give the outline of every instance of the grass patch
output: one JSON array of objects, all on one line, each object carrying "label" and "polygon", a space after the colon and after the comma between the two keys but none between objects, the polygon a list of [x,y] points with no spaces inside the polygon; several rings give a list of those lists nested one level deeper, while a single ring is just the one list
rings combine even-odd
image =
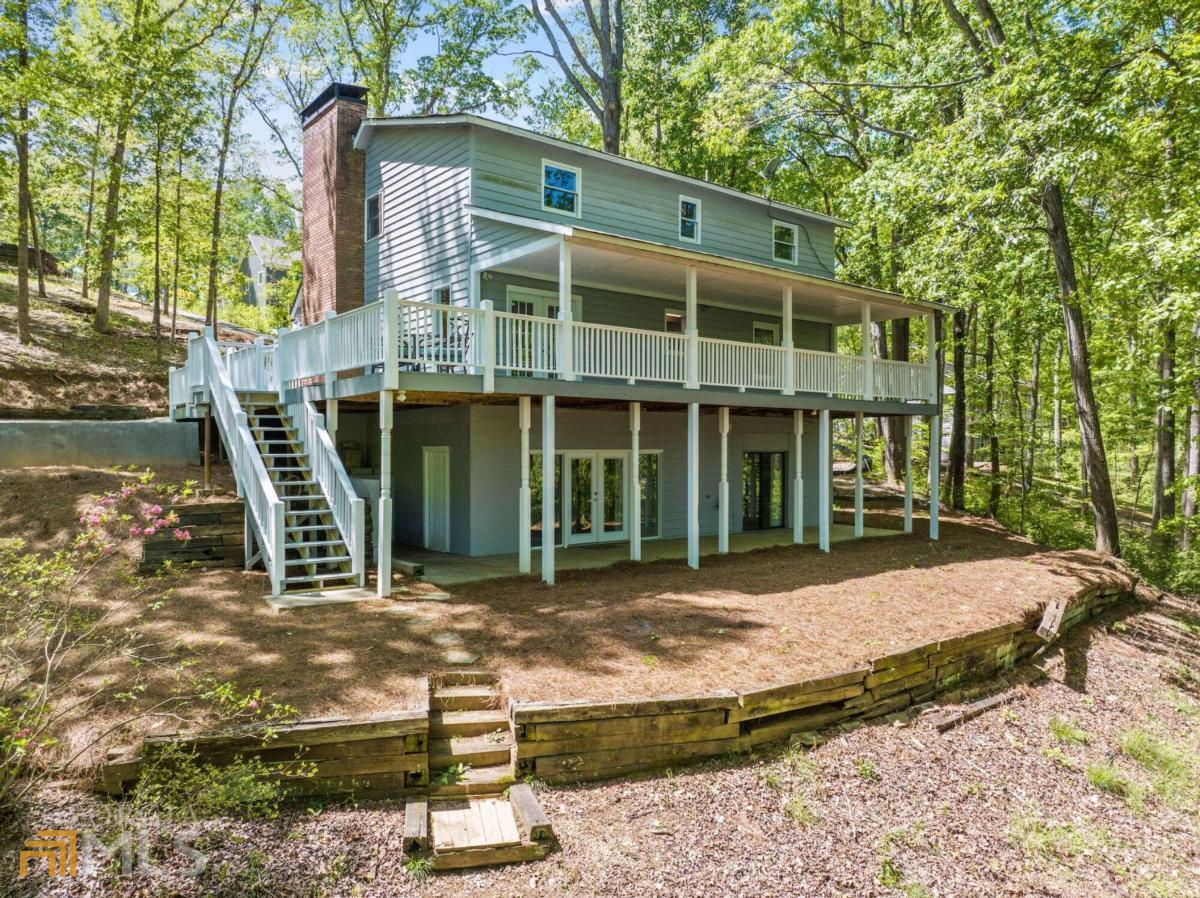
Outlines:
[{"label": "grass patch", "polygon": [[1111,762],[1102,762],[1089,765],[1084,772],[1089,784],[1101,791],[1120,797],[1127,797],[1130,793],[1132,785],[1128,778]]},{"label": "grass patch", "polygon": [[1052,746],[1042,749],[1042,754],[1066,770],[1074,770],[1075,768],[1072,762],[1058,746]]},{"label": "grass patch", "polygon": [[819,816],[804,795],[797,793],[790,798],[784,806],[784,812],[794,823],[801,827],[809,827],[819,822]]},{"label": "grass patch", "polygon": [[1090,735],[1076,724],[1056,715],[1050,722],[1050,730],[1055,739],[1061,744],[1088,744],[1091,740]]},{"label": "grass patch", "polygon": [[1040,859],[1064,861],[1094,849],[1103,844],[1103,837],[1071,822],[1052,821],[1044,819],[1036,806],[1028,806],[1013,815],[1008,826],[1008,838],[1023,849],[1026,854]]},{"label": "grass patch", "polygon": [[873,761],[868,758],[859,758],[854,761],[857,772],[861,778],[867,781],[879,781],[880,775]]},{"label": "grass patch", "polygon": [[1123,753],[1150,774],[1152,787],[1155,792],[1174,806],[1186,808],[1194,806],[1200,796],[1200,762],[1197,758],[1195,752],[1171,739],[1160,736],[1144,728],[1135,728],[1123,734],[1119,745]]},{"label": "grass patch", "polygon": [[430,857],[411,857],[404,863],[404,868],[409,877],[415,882],[422,883],[429,879],[432,873],[432,863]]}]

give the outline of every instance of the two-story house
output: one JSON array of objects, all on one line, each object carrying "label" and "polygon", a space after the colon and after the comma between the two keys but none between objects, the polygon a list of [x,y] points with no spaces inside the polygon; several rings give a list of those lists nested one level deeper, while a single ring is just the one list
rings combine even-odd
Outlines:
[{"label": "two-story house", "polygon": [[299,259],[300,254],[288,250],[284,241],[258,234],[249,234],[247,240],[247,249],[240,263],[240,270],[245,279],[242,299],[245,303],[264,309],[269,303],[271,286],[286,277],[291,268]]},{"label": "two-story house", "polygon": [[[557,550],[619,542],[639,561],[646,540],[676,540],[693,568],[707,548],[723,553],[747,530],[772,529],[787,543],[811,540],[827,551],[832,537],[831,419],[852,418],[860,454],[863,415],[928,416],[936,433],[941,400],[935,343],[942,306],[836,280],[834,238],[840,220],[473,115],[366,119],[363,88],[334,84],[305,109],[302,326],[240,352],[193,344],[188,366],[172,374],[172,402],[178,415],[216,413],[247,484],[250,529],[278,590],[365,581],[364,542],[377,542],[380,571],[390,571],[392,543],[467,556],[511,556],[511,570],[554,582]],[[925,337],[923,358],[909,362],[872,357],[871,322],[912,317]],[[334,446],[355,443],[380,480],[373,539],[361,530],[362,507]],[[861,354],[838,354],[838,327],[861,330]],[[930,453],[931,537],[936,538],[937,452]],[[853,533],[863,533],[861,464]],[[912,527],[910,474],[904,526]]]}]

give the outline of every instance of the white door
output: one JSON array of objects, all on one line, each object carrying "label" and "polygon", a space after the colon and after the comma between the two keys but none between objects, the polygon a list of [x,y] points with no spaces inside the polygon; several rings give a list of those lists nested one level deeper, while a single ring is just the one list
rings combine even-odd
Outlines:
[{"label": "white door", "polygon": [[564,545],[625,539],[627,535],[627,514],[626,505],[628,493],[628,452],[564,452],[564,518],[567,525],[564,537]]},{"label": "white door", "polygon": [[435,551],[448,552],[450,548],[450,491],[449,448],[445,446],[423,447],[423,511],[424,547]]}]

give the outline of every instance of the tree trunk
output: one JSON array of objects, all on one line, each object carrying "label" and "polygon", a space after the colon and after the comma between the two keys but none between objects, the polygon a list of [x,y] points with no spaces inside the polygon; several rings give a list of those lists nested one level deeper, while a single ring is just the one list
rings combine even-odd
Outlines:
[{"label": "tree trunk", "polygon": [[1053,376],[1053,391],[1054,395],[1053,408],[1053,436],[1054,476],[1056,481],[1061,480],[1061,466],[1063,446],[1062,433],[1062,401],[1060,389],[1060,373],[1062,362],[1064,345],[1061,337],[1056,343],[1056,355]]},{"label": "tree trunk", "polygon": [[[17,288],[17,328],[19,342],[26,345],[32,341],[30,325],[28,275],[29,271],[27,223],[29,219],[30,199],[29,178],[28,103],[23,92],[25,88],[23,83],[17,113],[17,124],[15,137],[18,165]],[[23,75],[28,67],[28,0],[21,3],[20,14],[22,28],[18,50],[18,67]]]},{"label": "tree trunk", "polygon": [[1033,490],[1034,468],[1039,431],[1038,426],[1038,419],[1040,408],[1040,387],[1042,335],[1040,331],[1034,337],[1032,353],[1030,396],[1030,412],[1029,431],[1026,463],[1023,486],[1025,493],[1029,493]]},{"label": "tree trunk", "polygon": [[182,207],[182,145],[178,149],[175,206],[175,220],[173,258],[172,299],[171,320],[171,336],[173,343],[177,337],[177,319],[179,284],[181,233]]},{"label": "tree trunk", "polygon": [[163,291],[161,285],[161,164],[162,138],[159,134],[156,141],[154,163],[154,235],[153,258],[153,282],[154,304],[152,316],[152,325],[154,333],[156,360],[162,362],[161,329],[161,307]]},{"label": "tree trunk", "polygon": [[108,181],[103,218],[101,223],[100,266],[96,313],[94,321],[94,329],[104,334],[109,331],[110,307],[120,195],[122,183],[127,134],[129,123],[123,116],[117,123],[114,146],[109,162]]},{"label": "tree trunk", "polygon": [[1169,324],[1164,328],[1163,344],[1158,357],[1158,406],[1156,412],[1155,451],[1155,465],[1151,517],[1152,539],[1153,532],[1161,522],[1175,516],[1175,497],[1174,492],[1175,470],[1175,419],[1172,404],[1174,385],[1175,350],[1176,337],[1174,324]]},{"label": "tree trunk", "polygon": [[1060,185],[1054,180],[1047,180],[1041,185],[1040,204],[1045,219],[1048,242],[1053,256],[1060,289],[1060,303],[1066,333],[1068,357],[1074,389],[1076,409],[1080,432],[1084,470],[1091,494],[1097,550],[1115,555],[1120,555],[1120,541],[1117,515],[1091,376],[1090,361],[1082,311],[1077,302],[1078,289],[1074,261],[1065,216]]},{"label": "tree trunk", "polygon": [[953,314],[953,367],[955,387],[954,391],[952,425],[947,462],[945,498],[952,510],[965,511],[966,424],[966,393],[967,389],[965,365],[966,347],[967,313],[960,309]]},{"label": "tree trunk", "polygon": [[1191,399],[1188,410],[1188,433],[1186,471],[1187,483],[1183,498],[1182,511],[1184,521],[1180,534],[1180,544],[1182,549],[1189,550],[1191,541],[1190,524],[1196,513],[1197,480],[1200,479],[1200,317],[1192,323],[1191,367],[1192,371],[1191,388]]},{"label": "tree trunk", "polygon": [[995,320],[989,315],[986,326],[984,362],[985,368],[985,418],[988,428],[990,471],[990,486],[987,504],[987,515],[992,518],[998,517],[1001,492],[999,442],[995,409],[995,381],[994,377],[995,357]]},{"label": "tree trunk", "polygon": [[32,241],[38,285],[38,297],[47,298],[44,268],[44,259],[34,205],[31,194],[26,202],[29,218],[30,234]]},{"label": "tree trunk", "polygon": [[83,244],[83,265],[81,289],[81,296],[84,300],[88,300],[92,232],[94,212],[97,164],[101,131],[101,123],[97,120],[94,141],[90,161],[89,187]]}]

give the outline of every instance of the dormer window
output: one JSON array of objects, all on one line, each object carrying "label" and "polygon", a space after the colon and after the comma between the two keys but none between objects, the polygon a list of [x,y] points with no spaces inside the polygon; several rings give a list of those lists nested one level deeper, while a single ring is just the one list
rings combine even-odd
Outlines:
[{"label": "dormer window", "polygon": [[365,207],[365,239],[369,242],[380,236],[382,226],[381,211],[381,200],[379,194],[375,194],[366,198]]},{"label": "dormer window", "polygon": [[679,199],[679,239],[688,242],[699,243],[701,230],[701,200],[681,195]]},{"label": "dormer window", "polygon": [[797,260],[797,245],[798,229],[796,225],[775,221],[773,225],[773,260],[795,264]]},{"label": "dormer window", "polygon": [[542,159],[542,186],[543,192],[542,209],[579,218],[580,212],[581,172],[578,168]]}]

